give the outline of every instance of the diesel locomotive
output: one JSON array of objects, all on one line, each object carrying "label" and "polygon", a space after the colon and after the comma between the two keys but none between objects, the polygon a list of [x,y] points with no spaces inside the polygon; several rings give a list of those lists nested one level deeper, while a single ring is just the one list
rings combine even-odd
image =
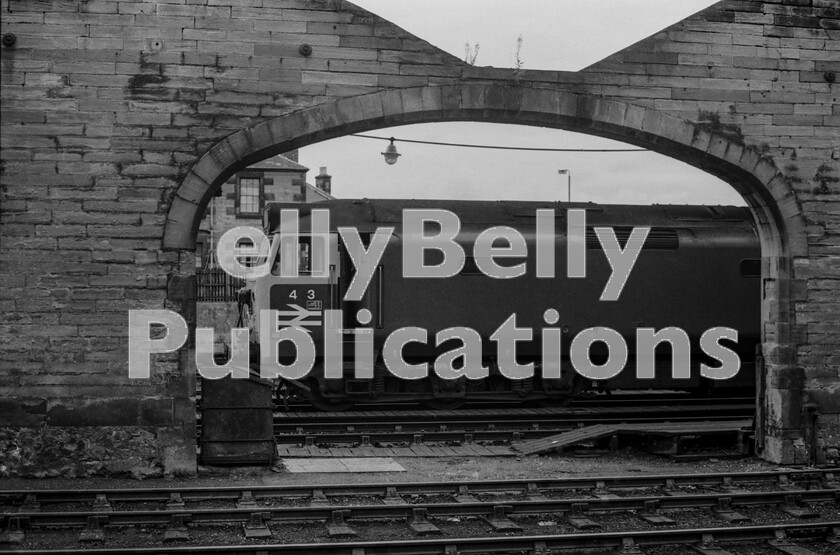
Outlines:
[{"label": "diesel locomotive", "polygon": [[[271,272],[248,282],[243,311],[255,325],[262,310],[273,309],[277,331],[289,325],[304,330],[315,345],[313,370],[298,379],[282,379],[281,390],[326,410],[345,410],[356,403],[418,401],[432,408],[455,408],[468,400],[564,403],[588,390],[673,390],[703,393],[746,392],[754,388],[756,347],[760,336],[760,249],[750,213],[743,207],[657,205],[633,206],[568,203],[502,201],[364,200],[332,200],[315,204],[269,203],[263,215],[264,232],[269,239],[281,232],[281,211],[298,210],[296,245],[281,247],[277,240],[269,253]],[[405,224],[405,210],[444,210],[456,216],[460,227],[453,240],[464,253],[459,268],[445,278],[410,275],[404,253],[413,237]],[[575,368],[571,350],[578,333],[595,328],[613,330],[626,345],[621,372],[607,379],[594,379]],[[635,228],[650,229],[616,300],[602,300],[603,290],[616,271],[598,228],[611,230],[619,248],[626,248]],[[340,229],[352,229],[363,248],[372,249],[378,228],[393,228],[374,267],[366,269],[369,282],[358,300],[346,300],[359,264]],[[725,328],[737,331],[737,340],[728,339],[719,345],[739,359],[738,373],[728,379],[708,379],[701,370],[722,364],[703,345],[705,331]],[[515,342],[514,363],[534,369],[531,374],[516,380],[500,368],[499,327],[514,315],[517,327],[534,331]],[[687,338],[684,346],[664,341],[657,343],[647,358],[637,356],[638,329],[679,328]],[[487,261],[488,248],[478,249],[476,240],[489,228],[504,229],[523,241],[516,249],[511,240],[495,239],[493,248],[508,248],[507,255]],[[424,376],[408,380],[386,364],[395,351],[391,338],[408,330],[414,330],[411,340],[398,342],[396,354],[405,368],[428,368]],[[583,347],[590,368],[609,364],[615,344],[596,340]],[[466,342],[446,333],[454,329],[472,331],[472,357],[486,371],[458,376],[458,369],[467,365]],[[555,329],[561,372],[549,371],[545,361],[546,328]],[[340,359],[325,373],[327,336],[332,328],[338,329]],[[292,341],[279,341],[271,356],[286,364],[300,354]],[[548,239],[538,233],[537,213],[553,209],[554,234]],[[573,243],[566,220],[573,211],[585,211],[585,227]],[[573,248],[585,249],[585,277],[568,273]],[[440,266],[446,253],[429,247],[413,265]],[[260,346],[257,325],[252,326],[252,367],[260,362]],[[313,214],[313,210],[330,212],[328,230],[315,229]],[[524,269],[504,279],[486,273],[492,267]],[[284,256],[297,258],[294,277],[281,271]],[[450,364],[450,375],[433,371],[441,356]],[[546,277],[546,262],[536,258],[550,249],[550,276]],[[432,222],[424,222],[430,237],[439,231]],[[674,371],[681,355],[686,372]],[[360,360],[371,367],[359,373]],[[440,332],[450,339],[434,341]]]}]

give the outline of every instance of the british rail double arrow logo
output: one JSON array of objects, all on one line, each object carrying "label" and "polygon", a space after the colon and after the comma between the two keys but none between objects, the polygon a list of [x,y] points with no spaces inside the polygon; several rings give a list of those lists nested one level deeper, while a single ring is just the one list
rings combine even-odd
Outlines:
[{"label": "british rail double arrow logo", "polygon": [[[292,310],[280,310],[277,314],[277,322],[278,330],[282,327],[292,326],[293,327],[320,327],[322,324],[322,310],[308,310],[301,306],[296,304],[286,303]],[[311,318],[318,318],[312,321]]]}]

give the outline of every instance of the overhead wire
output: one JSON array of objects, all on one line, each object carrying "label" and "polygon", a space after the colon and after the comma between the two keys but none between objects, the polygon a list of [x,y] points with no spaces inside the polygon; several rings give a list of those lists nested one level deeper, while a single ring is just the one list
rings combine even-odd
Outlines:
[{"label": "overhead wire", "polygon": [[550,148],[484,145],[417,140],[359,134],[350,134],[354,137],[409,143],[471,148],[508,150],[529,151],[556,152],[648,152],[648,149],[637,148],[619,149],[595,149],[573,148]]}]

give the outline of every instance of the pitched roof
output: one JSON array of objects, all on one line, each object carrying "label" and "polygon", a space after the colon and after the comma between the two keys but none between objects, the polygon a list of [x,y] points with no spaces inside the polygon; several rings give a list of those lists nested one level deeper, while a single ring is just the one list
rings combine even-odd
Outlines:
[{"label": "pitched roof", "polygon": [[309,168],[281,155],[276,155],[276,156],[263,160],[248,167],[248,169],[254,169],[278,171],[308,172]]},{"label": "pitched roof", "polygon": [[335,198],[331,194],[327,193],[319,188],[308,183],[305,183],[306,188],[314,194],[321,197],[325,200],[334,200]]}]

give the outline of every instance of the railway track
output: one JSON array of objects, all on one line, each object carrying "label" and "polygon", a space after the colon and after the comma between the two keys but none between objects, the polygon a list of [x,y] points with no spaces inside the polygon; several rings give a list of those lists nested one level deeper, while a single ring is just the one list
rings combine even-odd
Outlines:
[{"label": "railway track", "polygon": [[[83,553],[123,555],[170,554],[213,555],[221,553],[268,555],[407,555],[427,554],[454,555],[460,553],[532,553],[536,555],[561,552],[580,553],[580,549],[588,552],[642,554],[645,547],[674,546],[694,547],[695,552],[722,555],[730,553],[722,548],[732,544],[756,544],[761,541],[781,553],[807,555],[817,554],[801,543],[804,539],[836,545],[839,520],[804,524],[783,524],[729,528],[699,528],[647,531],[630,531],[508,537],[485,537],[384,541],[364,541],[299,544],[293,543],[225,546],[145,547],[106,549],[88,548]],[[33,555],[56,555],[76,552],[74,550],[39,550],[9,551]]]},{"label": "railway track", "polygon": [[[809,471],[520,480],[306,486],[277,486],[205,488],[152,488],[85,490],[8,490],[0,492],[5,547],[28,553],[58,553],[41,547],[55,547],[55,530],[63,531],[63,548],[76,549],[106,542],[111,553],[185,552],[346,553],[454,553],[458,551],[505,552],[522,549],[536,552],[577,547],[621,548],[627,553],[646,545],[692,544],[767,539],[783,542],[790,536],[807,535],[825,541],[839,541],[840,521],[838,469]],[[197,546],[211,529],[227,530],[226,538],[239,537],[238,547]],[[555,534],[539,534],[541,519],[551,519]],[[120,540],[125,536],[135,537],[132,546]],[[172,547],[178,541],[193,543],[188,547]],[[75,541],[67,538],[66,530],[76,531]],[[708,527],[710,516],[722,526]],[[303,545],[300,537],[311,538],[315,542]],[[335,542],[354,537],[353,544]],[[126,529],[140,530],[134,534],[125,534]],[[627,515],[634,524],[628,530]]]},{"label": "railway track", "polygon": [[[554,407],[571,409],[588,408],[633,407],[670,405],[691,406],[735,404],[755,404],[755,396],[727,396],[711,397],[685,393],[657,392],[634,392],[626,393],[581,395],[565,405]],[[400,402],[398,403],[359,403],[347,412],[384,411],[421,411],[425,408],[417,402]],[[508,401],[477,401],[471,400],[455,411],[513,409],[523,408],[523,403]],[[278,411],[287,414],[307,412],[321,412],[306,401],[289,402],[285,408],[280,403],[276,407]],[[202,394],[199,386],[197,393],[197,406],[201,406]],[[430,412],[441,412],[438,408]]]},{"label": "railway track", "polygon": [[341,444],[360,444],[416,443],[420,441],[469,443],[476,442],[511,442],[537,439],[595,424],[663,422],[675,423],[721,421],[750,418],[754,410],[753,404],[728,402],[721,404],[664,406],[660,404],[621,406],[474,409],[441,411],[437,410],[362,411],[332,412],[322,411],[282,412],[274,414],[274,437],[277,444],[294,445],[312,445],[316,443]]},{"label": "railway track", "polygon": [[444,411],[375,411],[339,413],[322,412],[279,414],[274,419],[274,437],[279,444],[303,445],[324,444],[379,444],[433,442],[471,443],[476,442],[516,442],[542,438],[596,424],[665,422],[678,423],[726,421],[750,418],[755,407],[748,404],[728,404],[699,407],[664,407],[660,406],[634,407],[554,408]]}]

